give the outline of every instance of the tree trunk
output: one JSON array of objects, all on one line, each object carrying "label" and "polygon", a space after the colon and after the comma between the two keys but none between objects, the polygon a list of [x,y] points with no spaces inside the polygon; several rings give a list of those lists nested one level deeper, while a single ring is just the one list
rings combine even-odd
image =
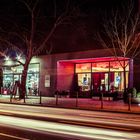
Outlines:
[{"label": "tree trunk", "polygon": [[24,66],[21,78],[21,83],[19,89],[19,99],[24,99],[26,94],[26,81],[27,77],[28,67],[30,63],[30,60],[26,61],[26,62]]},{"label": "tree trunk", "polygon": [[126,92],[126,71],[125,60],[124,61],[123,73],[124,77],[124,92]]},{"label": "tree trunk", "polygon": [[0,70],[0,87],[3,87],[3,72],[1,67]]},{"label": "tree trunk", "polygon": [[123,67],[123,71],[124,83],[124,88],[123,99],[125,103],[127,100],[127,96],[126,83],[126,67]]}]

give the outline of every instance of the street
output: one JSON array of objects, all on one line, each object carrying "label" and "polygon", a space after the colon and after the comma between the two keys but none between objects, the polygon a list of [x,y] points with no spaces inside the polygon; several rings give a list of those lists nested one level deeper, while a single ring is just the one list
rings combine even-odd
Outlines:
[{"label": "street", "polygon": [[119,139],[128,140],[138,140],[140,137],[140,116],[136,114],[113,113],[109,112],[87,111],[83,110],[69,109],[57,108],[26,106],[22,105],[6,104],[0,104],[0,131],[0,138],[9,139],[34,139],[38,140],[51,139],[80,139],[86,140],[90,139],[101,140],[110,140],[108,139],[115,140]]}]

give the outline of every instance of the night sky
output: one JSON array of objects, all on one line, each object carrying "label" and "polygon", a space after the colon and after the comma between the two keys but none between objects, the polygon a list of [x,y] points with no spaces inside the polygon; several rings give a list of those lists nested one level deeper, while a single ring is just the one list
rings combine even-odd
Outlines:
[{"label": "night sky", "polygon": [[[94,33],[98,30],[100,30],[100,23],[105,13],[110,13],[113,9],[120,8],[122,4],[123,4],[128,1],[126,0],[70,0],[69,3],[69,9],[72,10],[76,7],[76,12],[74,13],[78,15],[78,16],[70,21],[70,23],[61,25],[56,31],[54,35],[51,38],[48,43],[48,46],[53,46],[52,54],[53,53],[61,53],[71,51],[81,51],[101,48],[94,37]],[[25,6],[18,0],[0,0],[0,26],[6,30],[11,31],[16,31],[18,26],[23,32],[23,27],[29,29],[30,29],[30,17],[28,11],[27,11]],[[54,18],[54,2],[55,0],[40,0],[39,5],[38,3],[37,12],[40,14],[37,25],[37,30],[43,34],[45,34],[50,31],[51,28],[55,19]],[[65,8],[68,1],[69,0],[56,0],[56,13],[56,17],[61,13],[63,12]],[[36,36],[37,37],[35,41],[36,41],[37,44],[41,38],[42,37]],[[26,1],[30,1],[32,0],[28,0]]]}]

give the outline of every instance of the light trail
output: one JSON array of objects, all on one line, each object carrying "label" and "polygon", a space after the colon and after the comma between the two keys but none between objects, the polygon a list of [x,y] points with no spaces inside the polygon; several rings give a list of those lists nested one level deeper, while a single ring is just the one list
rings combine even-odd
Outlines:
[{"label": "light trail", "polygon": [[[94,123],[98,123],[98,126],[108,125],[116,125],[118,128],[122,126],[123,128],[124,126],[127,127],[131,128],[134,127],[140,129],[140,116],[132,114],[111,113],[105,112],[90,111],[70,109],[54,108],[45,107],[29,106],[20,105],[4,104],[0,104],[0,112],[2,112],[2,114],[12,115],[13,114],[23,115],[32,117],[33,116],[41,117],[46,118],[57,119],[61,121],[63,121],[62,120],[71,122],[72,121],[79,121],[85,123],[85,124],[88,123],[88,124],[92,122]],[[94,125],[95,127],[95,124]]]},{"label": "light trail", "polygon": [[40,132],[45,133],[45,132],[48,133],[48,132],[64,136],[68,136],[72,138],[77,137],[81,138],[80,139],[80,140],[84,139],[89,140],[87,139],[105,140],[137,140],[140,138],[140,134],[127,132],[123,132],[114,130],[110,130],[95,128],[88,127],[82,126],[73,125],[63,124],[51,122],[35,120],[28,119],[5,116],[0,115],[0,122],[1,126],[5,126],[25,130]]},{"label": "light trail", "polygon": [[24,137],[19,137],[15,136],[2,133],[0,133],[0,139],[2,135],[2,137],[13,139],[16,140],[29,140],[31,139],[22,138]]},{"label": "light trail", "polygon": [[75,121],[79,121],[85,123],[89,123],[93,122],[94,124],[94,122],[102,125],[117,125],[118,127],[122,127],[120,126],[125,127],[123,126],[127,127],[131,127],[129,128],[133,127],[138,128],[140,129],[140,123],[133,121],[128,120],[130,119],[120,120],[122,121],[118,120],[108,119],[108,120],[105,118],[100,119],[98,118],[89,118],[81,116],[77,116],[63,115],[52,114],[40,113],[42,112],[38,113],[32,112],[14,111],[0,110],[2,112],[8,115],[15,114],[28,116],[33,117],[33,116],[46,118],[57,119],[61,121],[62,120],[67,120],[68,122]]}]

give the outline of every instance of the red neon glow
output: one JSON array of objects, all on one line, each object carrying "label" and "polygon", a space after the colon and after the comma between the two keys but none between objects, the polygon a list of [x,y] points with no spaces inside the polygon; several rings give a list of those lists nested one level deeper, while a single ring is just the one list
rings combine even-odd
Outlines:
[{"label": "red neon glow", "polygon": [[125,60],[129,60],[129,58],[117,57],[119,58],[111,57],[102,57],[98,58],[92,58],[78,59],[65,60],[61,60],[58,62],[63,62],[76,63],[86,63],[97,62],[110,61],[116,61],[120,60],[118,61]]},{"label": "red neon glow", "polygon": [[91,63],[86,63],[82,64],[76,64],[76,73],[81,72],[91,72]]},{"label": "red neon glow", "polygon": [[[119,62],[116,58],[112,57],[105,57],[107,58],[102,58],[80,59],[68,60],[64,60],[58,61],[57,66],[57,89],[60,90],[70,90],[72,86],[74,78],[74,73],[77,72],[75,73],[94,72],[109,72],[109,68],[111,72],[116,71],[123,71],[123,69]],[[126,69],[126,71],[129,71],[129,64]],[[126,58],[126,62],[128,65],[128,60],[130,59]],[[120,57],[119,60],[124,60],[124,58]],[[110,61],[110,65],[109,64]],[[110,66],[110,68],[108,67]]]},{"label": "red neon glow", "polygon": [[57,65],[57,90],[69,90],[71,86],[73,81],[74,69],[74,64],[70,63],[60,62],[62,63],[58,62]]}]

